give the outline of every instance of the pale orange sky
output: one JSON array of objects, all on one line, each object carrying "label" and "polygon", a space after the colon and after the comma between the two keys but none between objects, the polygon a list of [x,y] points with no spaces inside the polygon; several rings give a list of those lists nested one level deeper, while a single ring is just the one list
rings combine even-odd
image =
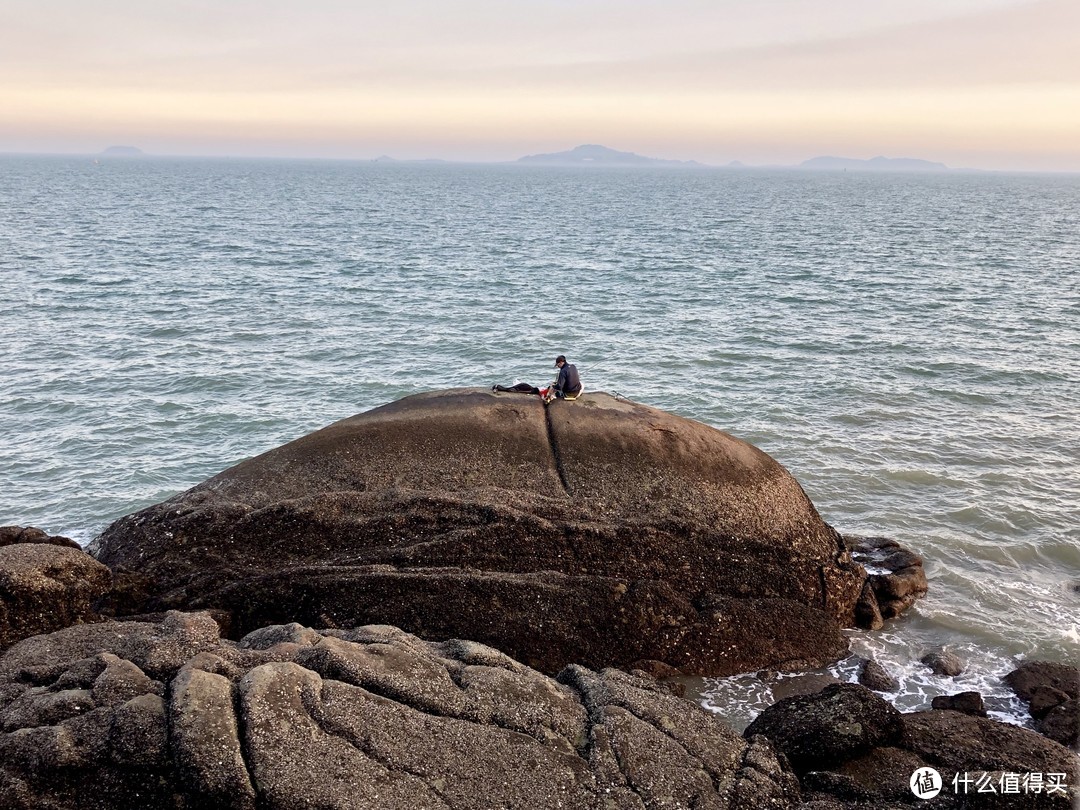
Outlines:
[{"label": "pale orange sky", "polygon": [[817,155],[917,157],[978,168],[1080,171],[1080,3],[1075,0],[856,0],[669,0],[663,4],[636,0],[552,0],[529,3],[488,0],[370,2],[266,0],[176,2],[3,0],[0,17],[0,151],[93,153],[113,144],[131,144],[157,154],[215,154],[371,158],[386,153],[401,158],[504,160],[589,142],[656,156],[709,162],[792,163]]}]

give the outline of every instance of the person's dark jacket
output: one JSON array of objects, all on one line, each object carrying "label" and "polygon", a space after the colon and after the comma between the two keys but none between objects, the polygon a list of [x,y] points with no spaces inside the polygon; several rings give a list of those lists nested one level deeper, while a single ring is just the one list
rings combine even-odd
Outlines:
[{"label": "person's dark jacket", "polygon": [[582,387],[579,375],[575,365],[568,363],[564,363],[560,370],[555,386],[556,391],[563,396],[573,396],[580,393]]}]

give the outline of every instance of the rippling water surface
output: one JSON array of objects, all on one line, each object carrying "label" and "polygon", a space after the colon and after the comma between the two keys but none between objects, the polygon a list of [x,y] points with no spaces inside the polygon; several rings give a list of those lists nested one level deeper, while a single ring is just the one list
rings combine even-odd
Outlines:
[{"label": "rippling water surface", "polygon": [[[237,462],[338,419],[420,390],[550,378],[552,357],[564,352],[581,368],[586,384],[707,422],[758,445],[793,471],[825,518],[844,533],[889,534],[925,557],[932,591],[916,609],[878,634],[853,633],[853,645],[904,677],[897,701],[905,708],[925,706],[933,695],[981,687],[1005,717],[1016,712],[995,680],[1022,656],[1080,661],[1080,176],[894,175],[749,171],[596,170],[298,162],[0,157],[0,523],[34,525],[86,542],[117,517],[170,496]],[[756,677],[701,683],[702,700],[725,711],[754,711],[776,685]],[[939,681],[911,662],[944,643],[970,661],[960,681]],[[833,671],[853,678],[850,660]]]}]

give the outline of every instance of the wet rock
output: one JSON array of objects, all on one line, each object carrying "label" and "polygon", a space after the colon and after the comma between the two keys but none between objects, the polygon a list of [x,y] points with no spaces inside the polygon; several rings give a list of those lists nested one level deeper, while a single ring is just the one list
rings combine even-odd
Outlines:
[{"label": "wet rock", "polygon": [[1037,729],[1051,739],[1063,745],[1076,748],[1080,731],[1080,715],[1077,708],[1080,695],[1080,667],[1055,662],[1033,661],[1024,664],[1005,676],[1004,680],[1022,700],[1029,703],[1029,709],[1033,717],[1038,720]]},{"label": "wet rock", "polygon": [[946,677],[954,677],[962,673],[964,668],[963,663],[957,655],[944,649],[928,653],[921,658],[921,662],[930,668],[935,675]]},{"label": "wet rock", "polygon": [[[234,467],[182,495],[116,522],[93,544],[97,557],[112,567],[150,578],[140,610],[219,608],[231,612],[237,636],[271,623],[345,627],[389,623],[428,638],[466,637],[498,648],[550,674],[569,663],[630,668],[639,660],[657,661],[690,674],[729,674],[767,667],[787,670],[824,665],[847,650],[841,627],[852,625],[866,576],[836,532],[824,523],[795,480],[775,461],[755,448],[710,427],[602,393],[545,407],[537,400],[469,388],[410,397],[341,422]],[[922,568],[897,548],[889,550],[898,572]]]},{"label": "wet rock", "polygon": [[872,749],[864,755],[842,763],[831,769],[807,773],[802,780],[803,791],[810,794],[827,794],[835,800],[842,800],[875,808],[884,806],[891,802],[906,803],[912,796],[909,783],[910,775],[927,764],[921,758],[909,751],[893,747],[885,746]]},{"label": "wet rock", "polygon": [[1032,661],[1024,664],[1006,675],[1003,679],[1023,701],[1031,701],[1034,691],[1040,687],[1049,687],[1057,690],[1072,698],[1080,697],[1080,667],[1055,662],[1039,661]]},{"label": "wet rock", "polygon": [[884,620],[872,584],[869,579],[865,582],[855,607],[855,620],[858,627],[868,630],[877,630],[883,628]]},{"label": "wet rock", "polygon": [[211,636],[216,625],[207,615],[170,614],[160,623],[104,622],[25,640],[0,657],[0,807],[86,808],[209,807],[248,810],[255,807],[411,808],[422,807],[471,808],[670,807],[795,809],[799,785],[785,758],[763,736],[744,740],[714,715],[674,696],[652,678],[572,666],[554,680],[489,647],[468,641],[427,642],[391,626],[317,631],[297,625],[259,629],[238,643]]},{"label": "wet rock", "polygon": [[663,662],[654,660],[639,660],[630,665],[630,670],[638,670],[647,673],[652,677],[656,679],[680,677],[685,674],[681,671]]},{"label": "wet rock", "polygon": [[835,676],[824,674],[817,674],[809,673],[775,680],[771,685],[771,691],[775,701],[794,696],[817,694],[827,687],[841,682]]},{"label": "wet rock", "polygon": [[1076,757],[1066,748],[1028,729],[957,712],[941,711],[904,713],[899,746],[914,753],[929,762],[950,779],[955,772],[1002,771],[1017,773],[1064,773],[1068,775],[1068,784],[1075,786],[1080,775]]},{"label": "wet rock", "polygon": [[42,530],[34,527],[6,526],[0,528],[0,547],[17,544],[43,544],[54,545],[81,550],[81,546],[75,541],[63,536],[51,536]]},{"label": "wet rock", "polygon": [[[851,749],[840,748],[831,759],[822,752],[814,758],[812,767],[798,767],[805,810],[809,808],[881,808],[919,803],[908,788],[910,776],[918,769],[932,766],[941,776],[944,787],[941,795],[925,806],[949,808],[981,807],[1002,808],[1070,808],[1079,796],[1080,760],[1068,749],[1028,729],[954,711],[930,711],[896,715],[899,732],[851,757]],[[833,725],[861,726],[849,708],[819,700],[810,711],[790,711],[788,723],[802,732],[803,748],[810,748],[816,731]],[[1018,783],[1026,774],[1039,774],[1047,785],[1052,779],[1066,788],[1023,795]],[[984,782],[998,786],[1010,778],[1016,787],[1014,794],[996,795],[977,791]],[[793,728],[780,728],[773,741],[784,751],[784,738]],[[809,729],[806,717],[817,715]],[[830,736],[823,737],[829,748]]]},{"label": "wet rock", "polygon": [[1052,709],[1070,699],[1068,693],[1054,687],[1040,684],[1031,689],[1028,694],[1030,695],[1029,711],[1034,718],[1041,719],[1047,715]]},{"label": "wet rock", "polygon": [[981,693],[970,691],[948,696],[939,696],[932,699],[932,710],[950,710],[960,712],[974,716],[987,717],[987,712]]},{"label": "wet rock", "polygon": [[860,667],[858,675],[858,683],[874,691],[893,693],[899,689],[899,683],[897,679],[889,674],[877,661],[867,659],[863,661]]},{"label": "wet rock", "polygon": [[844,536],[843,541],[851,551],[854,559],[874,571],[867,580],[873,598],[868,594],[863,594],[860,599],[859,616],[861,620],[859,626],[865,629],[877,629],[883,621],[898,616],[912,605],[927,592],[928,586],[921,558],[889,538],[878,537]]},{"label": "wet rock", "polygon": [[98,618],[92,607],[92,602],[108,590],[111,579],[110,570],[82,551],[61,545],[27,541],[0,546],[0,651],[27,637]]},{"label": "wet rock", "polygon": [[1072,698],[1052,708],[1037,725],[1038,731],[1050,739],[1070,748],[1077,749],[1080,742],[1080,700]]},{"label": "wet rock", "polygon": [[890,704],[866,688],[853,684],[836,684],[815,695],[794,697],[783,700],[766,709],[745,731],[744,736],[749,737],[758,734],[768,737],[778,749],[786,755],[798,774],[833,765],[864,755],[874,748],[892,743],[900,734],[900,713]]}]

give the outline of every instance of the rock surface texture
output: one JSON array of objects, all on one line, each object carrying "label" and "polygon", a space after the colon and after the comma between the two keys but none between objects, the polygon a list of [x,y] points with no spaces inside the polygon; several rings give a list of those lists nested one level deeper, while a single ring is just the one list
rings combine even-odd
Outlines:
[{"label": "rock surface texture", "polygon": [[553,680],[486,646],[466,641],[426,642],[387,625],[319,632],[296,624],[260,628],[237,643],[222,640],[209,614],[172,612],[161,622],[110,622],[79,626],[22,641],[0,658],[0,806],[13,809],[108,808],[408,808],[795,808],[799,801],[798,781],[765,738],[742,739],[716,717],[676,697],[655,681],[614,670],[598,672],[572,665]]},{"label": "rock surface texture", "polygon": [[1074,749],[1080,749],[1080,668],[1062,663],[1031,660],[1005,676],[1004,680],[1029,707],[1030,712],[1037,722],[1036,728],[1051,739]]},{"label": "rock surface texture", "polygon": [[10,526],[2,526],[0,530],[0,547],[17,544],[41,544],[62,546],[78,550],[82,548],[75,541],[63,536],[51,536],[42,530],[34,527]]},{"label": "rock surface texture", "polygon": [[885,620],[894,618],[910,607],[927,592],[928,585],[921,558],[889,538],[878,537],[844,536],[845,544],[851,549],[853,558],[866,567],[869,574],[855,609],[856,621],[860,627],[875,630],[883,626]]},{"label": "rock surface texture", "polygon": [[[842,656],[847,646],[840,628],[856,624],[856,605],[869,616],[878,611],[876,591],[840,536],[822,520],[796,481],[766,453],[713,428],[602,393],[544,407],[536,397],[463,389],[413,396],[343,421],[231,468],[187,492],[112,524],[92,546],[92,552],[122,577],[143,577],[143,602],[125,607],[129,612],[213,608],[229,611],[234,636],[267,624],[294,621],[317,626],[396,625],[431,640],[464,636],[496,647],[549,674],[575,662],[595,669],[652,660],[690,674],[728,674],[761,668],[796,669],[817,666]],[[880,587],[887,613],[914,599],[918,584],[882,576]],[[916,556],[897,561],[921,575]]]},{"label": "rock surface texture", "polygon": [[111,584],[110,570],[82,551],[74,542],[62,537],[51,537],[35,528],[2,527],[0,531],[0,651],[29,636],[48,632],[80,622],[93,621],[98,618],[91,604],[108,591]]},{"label": "rock surface texture", "polygon": [[[818,694],[785,699],[766,709],[746,730],[745,736],[764,735],[788,758],[800,777],[804,808],[880,808],[910,805],[947,808],[989,807],[1012,808],[1069,808],[1080,796],[1080,761],[1070,750],[1030,730],[957,711],[929,711],[902,713],[866,688],[850,683],[827,688]],[[914,771],[928,767],[938,770],[946,787],[931,803],[916,798],[908,784]],[[1035,772],[1041,780],[1062,786],[1055,790],[1020,791],[1020,779]],[[977,791],[983,778],[999,789],[1006,774],[1015,775],[1016,793]]]}]

